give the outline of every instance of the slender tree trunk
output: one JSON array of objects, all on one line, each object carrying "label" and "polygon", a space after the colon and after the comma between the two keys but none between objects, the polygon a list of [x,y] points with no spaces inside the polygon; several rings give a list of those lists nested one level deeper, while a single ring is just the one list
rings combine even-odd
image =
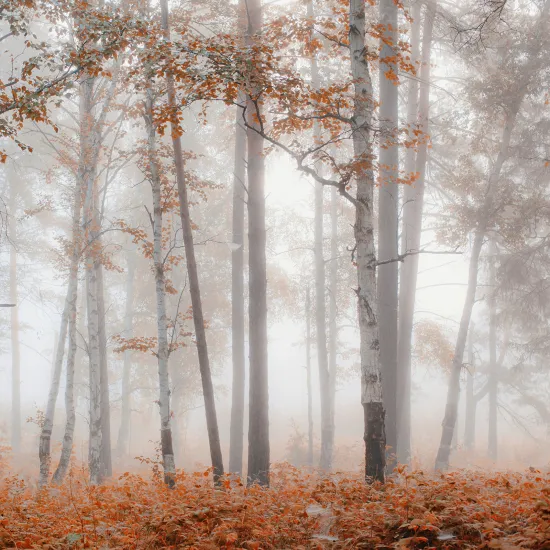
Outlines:
[{"label": "slender tree trunk", "polygon": [[[75,388],[75,367],[77,348],[77,312],[78,288],[75,288],[69,307],[69,318],[68,335],[69,339],[66,372],[65,404],[66,414],[66,422],[61,454],[58,466],[53,477],[53,482],[59,484],[62,482],[69,468],[73,445],[74,434],[76,421],[75,400],[74,396]],[[77,231],[79,228],[79,219],[74,226]],[[78,281],[78,265],[75,279]]]},{"label": "slender tree trunk", "polygon": [[[314,182],[314,251],[315,273],[315,312],[317,355],[320,389],[321,419],[321,443],[320,466],[321,470],[330,471],[332,464],[333,427],[331,423],[332,415],[331,410],[329,360],[327,346],[326,307],[326,287],[325,262],[323,251],[324,223],[324,202],[323,198],[324,192],[323,185],[319,182]],[[311,56],[311,80],[313,89],[319,89],[320,85],[319,71],[316,56]],[[320,140],[320,126],[315,122],[314,129],[315,140]],[[309,0],[307,8],[309,18],[314,17],[312,0]]]},{"label": "slender tree trunk", "polygon": [[368,63],[364,55],[365,45],[365,6],[363,0],[350,0],[350,37],[351,67],[354,89],[353,142],[355,159],[365,162],[368,166],[356,176],[357,194],[355,203],[356,215],[354,230],[356,246],[358,284],[357,288],[360,335],[361,387],[361,400],[364,408],[365,476],[367,481],[375,480],[383,482],[385,478],[385,450],[386,444],[385,425],[377,316],[376,315],[376,262],[373,219],[374,203],[373,197],[374,177],[372,166],[372,139],[370,133],[374,97]]},{"label": "slender tree trunk", "polygon": [[[55,359],[44,422],[40,436],[39,453],[40,465],[39,486],[42,486],[48,482],[51,458],[51,436],[54,423],[55,406],[58,396],[68,328],[71,331],[71,315],[76,315],[76,307],[78,291],[78,272],[81,250],[81,213],[83,188],[81,179],[77,178],[74,192],[72,218],[72,251],[68,285],[55,354]],[[69,336],[69,346],[67,364],[67,374],[70,370],[71,348],[72,343]],[[69,420],[69,409],[67,409],[67,425]],[[73,370],[74,368],[74,356],[73,358]]]},{"label": "slender tree trunk", "polygon": [[[399,174],[398,125],[398,88],[395,83],[394,79],[398,72],[396,64],[397,56],[396,49],[398,37],[398,8],[395,0],[379,0],[379,19],[382,30],[379,78],[380,82],[380,120],[381,142],[379,157],[380,175],[378,227],[378,260],[385,261],[396,259],[398,254],[398,195],[397,178]],[[396,261],[378,267],[378,317],[380,340],[380,356],[382,373],[384,404],[386,415],[386,440],[388,459],[397,452],[397,363],[398,323],[397,319],[398,305],[398,265]],[[395,461],[387,460],[387,468],[391,469]]]},{"label": "slender tree trunk", "polygon": [[313,425],[312,388],[311,365],[311,304],[310,289],[308,284],[306,291],[305,313],[306,315],[306,361],[307,383],[308,411],[308,445],[307,462],[308,466],[313,466]]},{"label": "slender tree trunk", "polygon": [[497,322],[496,299],[496,263],[497,247],[493,236],[490,242],[489,249],[489,295],[488,299],[489,313],[489,411],[488,434],[488,455],[491,460],[496,462],[498,455],[497,419],[498,395],[497,348]]},{"label": "slender tree trunk", "polygon": [[474,240],[470,260],[468,284],[467,291],[457,338],[449,382],[446,406],[441,439],[435,466],[436,470],[444,470],[448,468],[449,464],[451,445],[456,422],[460,388],[460,374],[462,367],[467,335],[476,294],[480,255],[489,222],[488,220],[493,204],[502,167],[507,158],[511,136],[520,102],[516,101],[508,112],[505,121],[500,145],[500,149],[489,179],[484,205],[480,213],[474,235]]},{"label": "slender tree trunk", "polygon": [[471,322],[468,334],[468,365],[467,376],[466,399],[465,427],[464,440],[465,448],[468,450],[472,450],[475,445],[475,423],[477,402],[474,397],[475,365],[475,361],[473,341],[474,337],[474,323]]},{"label": "slender tree trunk", "polygon": [[[127,456],[131,413],[131,382],[132,352],[129,350],[125,350],[123,360],[123,366],[121,396],[121,422],[118,435],[117,448],[117,453],[119,457]],[[126,302],[125,309],[124,334],[125,338],[132,338],[133,332],[135,269],[135,251],[133,248],[127,252]]]},{"label": "slender tree trunk", "polygon": [[[398,329],[399,338],[398,343],[397,425],[398,441],[397,446],[399,463],[408,464],[411,456],[411,361],[413,322],[418,268],[418,254],[406,257],[401,267],[400,275]],[[406,150],[405,169],[407,176],[419,171],[419,177],[414,184],[405,186],[403,193],[401,252],[414,251],[420,248],[422,224],[423,200],[425,180],[425,167],[427,155],[427,144],[420,144],[418,159],[413,147]],[[407,121],[411,134],[419,117],[418,123],[424,133],[428,133],[429,103],[430,57],[434,15],[434,10],[426,9],[422,46],[422,66],[419,79],[413,78],[409,80]],[[413,20],[411,39],[411,62],[416,63],[420,56],[420,30],[421,2],[417,1],[413,6],[412,16]],[[420,103],[418,99],[418,80],[422,81]]]},{"label": "slender tree trunk", "polygon": [[330,391],[330,411],[331,415],[330,424],[332,428],[331,441],[331,447],[334,451],[336,398],[337,356],[338,328],[337,330],[337,305],[338,283],[338,200],[336,188],[332,186],[331,191],[330,213],[331,223],[330,252],[329,283],[329,345],[328,349],[329,369]]},{"label": "slender tree trunk", "polygon": [[[248,455],[248,482],[268,486],[270,467],[269,422],[267,311],[266,225],[265,220],[265,165],[263,153],[263,138],[253,129],[249,128],[247,132],[248,184],[249,272],[249,359],[250,363]],[[261,0],[247,0],[248,27],[246,36],[247,44],[252,46],[254,36],[260,32],[262,23]],[[247,100],[247,124],[256,128],[261,112],[260,103],[250,96]]]},{"label": "slender tree trunk", "polygon": [[[11,423],[11,444],[13,455],[18,455],[21,450],[21,429],[20,362],[19,323],[19,314],[18,307],[11,307],[11,346],[12,368],[12,400]],[[9,225],[8,230],[10,242],[10,299],[12,304],[18,304],[17,266],[16,203],[17,196],[16,185],[13,175],[10,179],[9,200]]]},{"label": "slender tree trunk", "polygon": [[159,380],[159,407],[161,422],[161,450],[163,459],[164,475],[164,481],[170,487],[175,487],[175,465],[172,436],[170,398],[169,362],[168,321],[166,310],[166,301],[164,267],[162,243],[162,231],[163,217],[161,191],[161,181],[157,162],[156,139],[156,131],[153,118],[153,99],[152,90],[149,86],[147,92],[146,105],[144,115],[148,138],[148,144],[149,166],[153,199],[153,255],[156,297],[158,350],[157,351]]},{"label": "slender tree trunk", "polygon": [[[244,307],[244,221],[245,199],[245,181],[246,173],[245,164],[246,142],[246,132],[243,127],[242,112],[238,107],[236,115],[235,130],[235,149],[233,191],[232,283],[231,303],[232,307],[232,358],[233,370],[230,439],[229,471],[242,476],[244,439],[245,377],[245,330]],[[244,97],[240,97],[239,103],[244,103]]]},{"label": "slender tree trunk", "polygon": [[110,415],[110,401],[107,354],[106,321],[104,290],[103,265],[99,262],[95,262],[94,269],[96,270],[98,309],[99,341],[100,357],[100,374],[101,396],[101,427],[102,431],[101,450],[101,459],[104,477],[108,478],[112,476],[112,461],[111,438]]},{"label": "slender tree trunk", "polygon": [[53,379],[54,375],[56,359],[56,352],[58,345],[59,339],[59,335],[58,331],[54,331],[54,342],[52,356],[52,361],[50,373],[50,380]]},{"label": "slender tree trunk", "polygon": [[[188,199],[188,190],[184,170],[184,162],[178,128],[171,123],[172,138],[180,207],[180,212],[190,291],[197,348],[205,407],[207,428],[214,481],[217,483],[224,472],[223,462],[216,411],[214,392],[209,361],[198,274],[193,241],[193,237]],[[161,0],[162,22],[165,38],[170,40],[168,0]],[[172,75],[167,75],[168,104],[175,110],[177,107],[173,80]]]},{"label": "slender tree trunk", "polygon": [[86,284],[88,331],[89,373],[89,408],[90,412],[89,425],[89,454],[88,458],[90,479],[91,485],[100,484],[103,480],[103,470],[101,464],[101,388],[100,383],[101,379],[99,329],[99,309],[97,291],[97,272],[94,267],[97,250],[97,229],[94,222],[94,192],[97,169],[95,152],[98,147],[95,122],[92,110],[93,100],[92,101],[94,79],[84,74],[81,83],[81,97],[80,101],[81,131],[80,158],[79,177],[83,183],[85,191],[84,212],[84,232],[86,236]]}]

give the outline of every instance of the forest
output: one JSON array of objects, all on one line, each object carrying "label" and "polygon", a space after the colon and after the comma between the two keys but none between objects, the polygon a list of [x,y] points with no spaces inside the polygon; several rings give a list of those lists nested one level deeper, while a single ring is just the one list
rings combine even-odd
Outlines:
[{"label": "forest", "polygon": [[0,429],[0,548],[241,549],[550,549],[550,285],[550,0],[0,0]]}]

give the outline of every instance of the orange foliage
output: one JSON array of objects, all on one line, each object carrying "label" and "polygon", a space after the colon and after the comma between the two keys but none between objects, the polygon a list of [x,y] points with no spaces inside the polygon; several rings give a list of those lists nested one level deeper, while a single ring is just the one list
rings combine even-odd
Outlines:
[{"label": "orange foliage", "polygon": [[8,476],[0,480],[0,548],[110,548],[133,549],[180,548],[196,549],[355,548],[433,548],[462,549],[469,548],[548,549],[550,538],[550,475],[533,469],[523,473],[502,473],[486,474],[461,471],[438,476],[416,472],[408,473],[401,466],[385,487],[365,484],[359,476],[336,474],[328,478],[298,470],[286,464],[273,466],[272,488],[246,487],[226,476],[220,490],[213,489],[210,472],[178,473],[176,489],[170,490],[159,480],[157,464],[151,479],[126,473],[104,486],[95,487],[87,485],[85,472],[73,472],[64,485],[36,492],[20,479]]}]

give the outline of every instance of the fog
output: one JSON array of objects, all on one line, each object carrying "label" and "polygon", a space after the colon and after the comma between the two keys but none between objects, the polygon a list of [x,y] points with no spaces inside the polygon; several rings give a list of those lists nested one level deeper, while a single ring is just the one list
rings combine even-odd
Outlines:
[{"label": "fog", "polygon": [[[548,348],[550,167],[548,1],[442,2],[366,2],[366,30],[353,13],[362,2],[263,2],[250,4],[233,2],[106,3],[62,3],[71,16],[63,17],[47,2],[6,4],[0,8],[2,58],[0,95],[2,232],[0,247],[2,288],[0,316],[0,441],[14,471],[43,486],[58,465],[65,437],[71,467],[84,466],[94,485],[125,471],[147,470],[142,458],[161,460],[168,484],[175,470],[232,472],[267,485],[270,465],[287,461],[299,467],[359,472],[382,481],[400,460],[415,468],[517,469],[547,466],[550,447]],[[161,8],[170,10],[171,31],[160,17]],[[74,437],[69,419],[73,397],[76,415]]]}]

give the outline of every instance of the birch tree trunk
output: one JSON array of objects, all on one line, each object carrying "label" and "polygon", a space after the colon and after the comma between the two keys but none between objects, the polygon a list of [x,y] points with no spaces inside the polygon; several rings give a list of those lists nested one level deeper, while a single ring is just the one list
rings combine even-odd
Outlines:
[{"label": "birch tree trunk", "polygon": [[308,423],[308,443],[307,462],[308,466],[313,466],[313,423],[312,388],[311,365],[311,304],[310,289],[308,284],[306,291],[305,313],[306,315],[306,371],[307,375]]},{"label": "birch tree trunk", "polygon": [[[207,429],[214,480],[217,484],[224,471],[223,462],[216,411],[213,385],[209,360],[198,273],[195,255],[191,222],[188,199],[188,192],[184,169],[184,162],[178,128],[171,123],[172,140],[178,190],[183,237],[190,291],[197,348],[206,416]],[[168,41],[170,37],[169,22],[169,13],[167,0],[161,0],[162,22],[165,37]],[[173,79],[171,75],[167,75],[167,83],[168,103],[175,111],[177,107]]]},{"label": "birch tree trunk", "polygon": [[[39,487],[48,483],[51,459],[51,436],[53,428],[56,402],[58,396],[67,335],[69,329],[69,346],[67,362],[67,379],[71,368],[71,353],[73,343],[76,351],[76,326],[73,321],[72,315],[76,316],[76,309],[78,290],[78,273],[81,250],[81,233],[82,183],[81,179],[77,178],[74,191],[72,215],[72,250],[68,284],[55,355],[55,359],[43,426],[41,430],[39,448],[40,471],[39,480]],[[67,408],[67,417],[66,422],[68,427],[69,422],[70,408]],[[74,355],[72,359],[73,379],[74,383]],[[75,333],[71,342],[71,329]],[[72,449],[72,437],[71,439],[71,451]],[[67,386],[66,395],[69,390]]]},{"label": "birch tree trunk", "polygon": [[172,437],[171,419],[169,370],[168,366],[169,352],[166,306],[164,263],[162,245],[162,229],[163,219],[160,176],[157,162],[156,139],[156,131],[153,116],[153,94],[150,86],[147,91],[146,104],[144,115],[148,139],[148,146],[149,166],[153,199],[153,256],[156,296],[158,348],[157,352],[159,380],[159,407],[161,422],[161,450],[163,459],[164,475],[164,481],[170,487],[175,487],[175,464]]},{"label": "birch tree trunk", "polygon": [[[321,416],[321,443],[320,466],[321,470],[330,471],[332,464],[333,428],[331,424],[332,417],[331,408],[330,378],[327,345],[326,308],[325,284],[326,280],[325,269],[325,261],[323,251],[324,223],[324,215],[323,184],[314,180],[314,251],[315,273],[315,315],[318,369],[319,373]],[[311,80],[313,89],[320,89],[320,78],[317,60],[315,54],[311,58]],[[315,122],[314,127],[314,140],[320,140],[320,126]],[[314,16],[312,0],[307,5],[308,15],[312,20]]]},{"label": "birch tree trunk", "polygon": [[473,343],[474,333],[474,323],[470,323],[470,326],[468,334],[468,370],[467,375],[466,398],[465,426],[464,439],[465,449],[472,450],[475,445],[475,423],[477,402],[474,397],[475,365],[475,360]]},{"label": "birch tree trunk", "polygon": [[[378,211],[378,261],[387,261],[398,257],[398,211],[399,195],[397,180],[399,173],[398,126],[398,89],[393,79],[398,72],[396,64],[397,56],[396,48],[398,37],[398,8],[395,0],[379,0],[379,18],[382,36],[380,42],[381,47],[379,71],[380,101],[379,115],[380,119],[381,144],[379,156],[379,177],[380,181]],[[378,267],[378,318],[380,338],[380,356],[382,373],[384,404],[386,415],[385,427],[388,459],[397,452],[397,365],[398,323],[397,319],[398,305],[398,262],[394,261]],[[388,467],[393,466],[394,460],[388,460]]]},{"label": "birch tree trunk", "polygon": [[[19,331],[19,317],[18,306],[10,308],[11,321],[10,325],[11,331],[12,384],[11,431],[11,446],[13,454],[17,456],[20,452],[21,448],[21,402],[20,387],[21,383],[20,374],[20,354]],[[9,277],[10,300],[12,304],[18,304],[17,271],[17,248],[16,221],[17,199],[16,182],[13,175],[10,179],[9,196],[9,222],[8,230],[10,242],[10,279]]]},{"label": "birch tree trunk", "polygon": [[[75,400],[74,396],[75,386],[75,368],[77,349],[77,325],[78,277],[78,258],[77,260],[75,280],[77,281],[75,291],[72,295],[69,307],[69,317],[68,336],[69,338],[66,370],[65,407],[66,411],[66,422],[61,454],[58,466],[53,477],[53,482],[59,484],[62,482],[69,468],[73,445],[74,434],[76,421]],[[72,226],[79,231],[79,220]]]},{"label": "birch tree trunk", "polygon": [[490,175],[483,207],[480,212],[474,235],[474,240],[470,260],[468,283],[467,291],[455,347],[448,388],[446,406],[441,439],[435,465],[436,470],[443,470],[448,469],[452,442],[456,422],[460,388],[460,376],[469,325],[477,288],[480,255],[489,222],[489,217],[498,187],[498,182],[503,164],[508,157],[511,135],[520,103],[518,99],[507,113],[501,139],[499,152]]},{"label": "birch tree trunk", "polygon": [[[248,189],[249,269],[249,359],[250,363],[249,400],[248,465],[247,477],[249,484],[258,483],[265,486],[269,486],[270,460],[269,427],[268,351],[267,326],[267,278],[266,253],[265,190],[265,163],[263,155],[263,138],[252,128],[259,129],[258,119],[261,115],[260,104],[248,96],[247,101],[247,124],[254,127],[247,129]],[[261,0],[247,0],[248,26],[246,36],[247,44],[252,45],[254,36],[261,32],[262,20]]]},{"label": "birch tree trunk", "polygon": [[[132,352],[129,350],[125,350],[123,360],[123,368],[121,390],[121,422],[118,435],[117,446],[117,453],[119,457],[127,456],[129,451],[128,447],[131,412],[131,382]],[[134,298],[135,264],[135,251],[133,248],[127,252],[126,305],[125,303],[124,334],[125,338],[131,338],[133,334]]]},{"label": "birch tree trunk", "polygon": [[377,317],[376,312],[376,261],[374,239],[373,214],[374,208],[373,196],[374,182],[372,141],[370,132],[374,102],[372,84],[367,60],[365,56],[365,6],[363,0],[350,0],[350,36],[351,68],[354,85],[353,146],[355,159],[364,162],[367,167],[356,176],[357,194],[355,203],[356,217],[354,228],[356,247],[358,282],[357,288],[360,335],[361,387],[361,400],[364,408],[365,476],[367,481],[375,480],[383,482],[385,478],[385,414],[383,402],[382,381]]},{"label": "birch tree trunk", "polygon": [[[418,255],[409,255],[402,264],[400,275],[398,328],[397,427],[398,438],[397,447],[399,463],[408,464],[411,456],[411,361],[413,324],[418,268]],[[417,158],[414,148],[407,149],[405,160],[405,172],[409,176],[418,171],[420,175],[414,184],[405,186],[403,192],[401,252],[416,251],[420,247],[422,224],[423,200],[425,180],[425,167],[427,155],[426,144],[421,144]],[[407,121],[411,134],[417,122],[424,133],[428,133],[429,107],[429,91],[431,44],[435,12],[426,8],[422,45],[422,65],[419,79],[413,78],[409,79]],[[421,2],[415,1],[412,12],[413,22],[411,36],[411,62],[416,63],[420,56],[420,30]],[[418,98],[418,80],[422,83],[420,102]]]},{"label": "birch tree trunk", "polygon": [[[233,245],[232,256],[232,287],[231,294],[232,316],[232,363],[233,367],[231,419],[230,428],[230,444],[229,471],[242,476],[244,440],[245,377],[245,331],[244,308],[244,221],[245,199],[245,181],[246,173],[245,164],[246,142],[246,132],[243,127],[241,110],[237,107],[235,126],[235,148],[233,190],[233,216],[232,220],[233,232],[232,241]],[[238,103],[244,103],[244,96],[240,95]]]},{"label": "birch tree trunk", "polygon": [[498,388],[497,355],[497,322],[496,299],[496,261],[497,249],[494,235],[489,242],[489,295],[488,299],[489,315],[489,393],[488,446],[488,455],[491,460],[497,462],[498,454],[497,416],[498,408]]}]

